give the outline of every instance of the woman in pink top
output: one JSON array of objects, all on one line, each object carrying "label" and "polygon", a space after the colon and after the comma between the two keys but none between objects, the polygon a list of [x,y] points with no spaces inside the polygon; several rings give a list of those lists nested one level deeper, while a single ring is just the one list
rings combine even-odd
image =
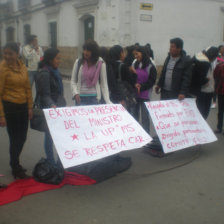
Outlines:
[{"label": "woman in pink top", "polygon": [[76,105],[94,105],[100,102],[102,98],[107,103],[111,103],[109,97],[109,93],[107,81],[106,65],[101,57],[99,57],[100,53],[99,46],[95,41],[89,40],[84,44],[83,49],[83,55],[81,59],[77,59],[75,63],[74,63],[71,80],[71,89],[73,97],[75,101]]}]

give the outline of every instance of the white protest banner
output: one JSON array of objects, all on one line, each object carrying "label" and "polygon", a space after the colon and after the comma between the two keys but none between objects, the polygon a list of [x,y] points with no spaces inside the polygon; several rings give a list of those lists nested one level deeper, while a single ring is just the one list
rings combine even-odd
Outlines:
[{"label": "white protest banner", "polygon": [[153,140],[125,109],[124,107],[118,104],[110,104],[108,105],[85,106],[44,109],[45,117],[58,154],[65,169],[66,168],[85,163],[108,156],[112,155],[124,150],[129,150],[139,148]]},{"label": "white protest banner", "polygon": [[145,103],[147,108],[148,109],[158,136],[163,147],[164,153],[168,153],[196,145],[209,143],[217,140],[217,139],[213,132],[203,118],[198,110],[194,99],[185,99],[181,101],[177,100],[154,101]]}]

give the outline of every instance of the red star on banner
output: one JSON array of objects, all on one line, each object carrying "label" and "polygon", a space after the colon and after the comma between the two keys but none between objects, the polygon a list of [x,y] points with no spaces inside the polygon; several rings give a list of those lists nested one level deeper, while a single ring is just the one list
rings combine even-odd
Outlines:
[{"label": "red star on banner", "polygon": [[74,134],[72,137],[71,135],[72,141],[77,140],[78,140],[78,135]]}]

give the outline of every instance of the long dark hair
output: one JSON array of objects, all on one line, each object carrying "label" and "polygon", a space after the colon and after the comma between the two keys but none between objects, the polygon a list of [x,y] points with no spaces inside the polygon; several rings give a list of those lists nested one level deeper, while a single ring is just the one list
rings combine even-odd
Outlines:
[{"label": "long dark hair", "polygon": [[50,65],[51,61],[56,57],[59,52],[59,50],[54,48],[51,48],[47,49],[44,53],[43,60],[39,62],[39,63],[38,67],[41,68],[42,68],[47,65]]},{"label": "long dark hair", "polygon": [[110,48],[109,53],[109,60],[111,64],[113,64],[117,61],[120,60],[121,53],[123,52],[123,48],[119,45],[114,45],[114,46]]},{"label": "long dark hair", "polygon": [[18,55],[19,53],[19,48],[18,43],[14,42],[10,42],[6,43],[6,44],[3,48],[3,50],[8,49],[9,49],[17,53]]},{"label": "long dark hair", "polygon": [[[150,60],[145,48],[142,46],[137,46],[134,51],[140,52],[142,55],[142,62],[141,60],[142,65],[142,69],[146,68],[150,63]],[[140,62],[136,60],[135,65],[134,63],[134,67],[135,69],[139,67]]]},{"label": "long dark hair", "polygon": [[100,46],[100,57],[104,60],[107,65],[109,61],[109,51],[107,47],[102,46],[101,48]]},{"label": "long dark hair", "polygon": [[[97,60],[98,61],[100,54],[100,49],[96,41],[92,40],[87,40],[83,46],[83,50],[87,50],[91,52],[91,60],[90,58],[91,63],[96,64]],[[83,56],[82,59],[83,62],[85,60]]]},{"label": "long dark hair", "polygon": [[126,49],[127,53],[126,57],[124,61],[125,65],[126,63],[128,67],[131,66],[134,59],[133,50],[134,52],[135,46],[133,45],[129,46],[127,46]]}]

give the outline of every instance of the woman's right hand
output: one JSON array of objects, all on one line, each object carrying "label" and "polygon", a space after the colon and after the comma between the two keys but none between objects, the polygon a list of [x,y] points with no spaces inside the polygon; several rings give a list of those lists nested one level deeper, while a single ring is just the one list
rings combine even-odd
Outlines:
[{"label": "woman's right hand", "polygon": [[130,66],[129,69],[130,72],[136,74],[136,71],[134,67]]},{"label": "woman's right hand", "polygon": [[5,127],[7,125],[5,117],[0,117],[0,127]]},{"label": "woman's right hand", "polygon": [[74,96],[76,103],[76,104],[80,104],[80,96],[81,95],[77,94]]}]

